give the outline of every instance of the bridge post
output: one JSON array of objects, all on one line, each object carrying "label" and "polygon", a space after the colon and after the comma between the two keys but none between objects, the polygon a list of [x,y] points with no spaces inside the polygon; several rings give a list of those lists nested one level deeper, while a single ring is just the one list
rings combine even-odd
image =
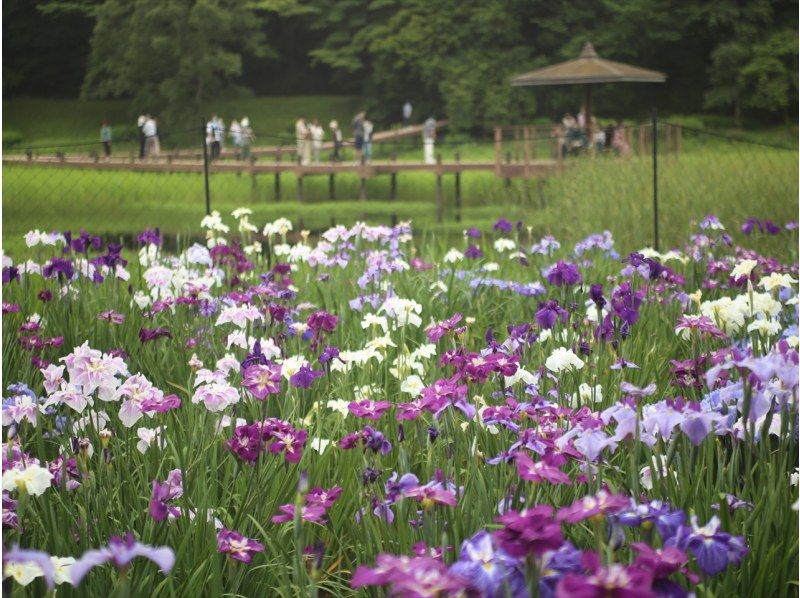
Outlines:
[{"label": "bridge post", "polygon": [[[392,169],[390,176],[390,187],[389,200],[396,200],[397,190],[397,173],[395,169]],[[396,162],[397,155],[393,151],[390,158],[392,163]]]},{"label": "bridge post", "polygon": [[281,148],[279,147],[275,155],[275,158],[277,167],[275,171],[274,180],[274,197],[276,202],[280,202],[281,198],[280,174],[281,152]]},{"label": "bridge post", "polygon": [[441,154],[438,154],[436,158],[436,222],[441,225],[443,218],[443,196],[442,173],[441,165],[442,163],[442,159]]},{"label": "bridge post", "polygon": [[495,127],[494,131],[495,149],[496,171],[496,176],[500,177],[502,168],[502,129],[499,127]]},{"label": "bridge post", "polygon": [[295,169],[297,185],[296,183],[296,197],[298,202],[303,203],[303,184],[302,163],[302,156],[298,154],[297,157],[297,168]]},{"label": "bridge post", "polygon": [[364,170],[365,170],[366,159],[362,154],[361,159],[361,167],[359,170],[360,183],[359,188],[359,200],[367,200],[367,181],[364,175],[365,174]]},{"label": "bridge post", "polygon": [[[461,172],[457,169],[455,172],[455,205],[456,213],[455,217],[457,222],[461,222]],[[455,160],[456,164],[460,164],[460,153],[457,151],[455,154]]]}]

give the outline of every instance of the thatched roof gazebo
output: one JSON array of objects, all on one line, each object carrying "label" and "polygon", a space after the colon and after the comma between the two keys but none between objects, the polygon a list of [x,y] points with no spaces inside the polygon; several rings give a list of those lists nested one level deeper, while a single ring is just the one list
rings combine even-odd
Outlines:
[{"label": "thatched roof gazebo", "polygon": [[584,85],[586,89],[585,113],[587,126],[591,126],[592,106],[592,85],[604,83],[664,83],[667,77],[664,73],[604,59],[599,57],[592,44],[587,42],[584,46],[578,58],[553,65],[515,76],[511,80],[511,86]]}]

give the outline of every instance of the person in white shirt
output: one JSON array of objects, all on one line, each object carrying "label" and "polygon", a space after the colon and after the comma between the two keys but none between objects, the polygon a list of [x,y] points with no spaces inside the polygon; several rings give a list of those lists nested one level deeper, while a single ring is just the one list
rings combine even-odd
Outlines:
[{"label": "person in white shirt", "polygon": [[235,118],[231,123],[228,134],[231,138],[233,146],[238,158],[242,157],[241,156],[241,128],[239,123]]},{"label": "person in white shirt", "polygon": [[423,129],[424,161],[427,164],[435,164],[436,162],[434,155],[434,147],[436,136],[436,120],[431,116],[424,122]]},{"label": "person in white shirt", "polygon": [[144,154],[146,158],[158,159],[160,152],[160,146],[157,129],[157,120],[153,117],[147,115],[142,131],[145,137],[145,143]]},{"label": "person in white shirt", "polygon": [[312,160],[315,164],[319,162],[321,153],[324,135],[324,129],[319,123],[317,119],[313,119],[310,128],[309,126],[312,148]]},{"label": "person in white shirt", "polygon": [[297,156],[301,163],[302,164],[308,164],[310,156],[309,129],[304,117],[300,116],[295,124],[296,139],[297,145]]},{"label": "person in white shirt", "polygon": [[343,138],[341,130],[336,120],[332,120],[329,125],[333,137],[334,149],[332,156],[332,160],[337,163],[341,158],[341,154],[340,154],[343,143]]},{"label": "person in white shirt", "polygon": [[411,122],[411,118],[413,109],[410,101],[406,101],[402,108],[403,126],[405,127],[409,126]]},{"label": "person in white shirt", "polygon": [[241,129],[241,136],[242,158],[244,160],[249,160],[250,156],[250,146],[255,138],[255,136],[250,126],[249,119],[246,115],[241,121],[240,127]]}]

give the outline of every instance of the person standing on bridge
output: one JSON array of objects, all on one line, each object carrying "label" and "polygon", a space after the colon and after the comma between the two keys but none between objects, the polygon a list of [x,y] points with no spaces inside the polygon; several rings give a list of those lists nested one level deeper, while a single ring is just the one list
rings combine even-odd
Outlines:
[{"label": "person standing on bridge", "polygon": [[338,125],[338,123],[336,120],[332,120],[329,125],[333,139],[334,148],[332,156],[332,162],[338,162],[341,158],[341,154],[340,154],[343,142],[343,138],[341,130]]},{"label": "person standing on bridge", "polygon": [[210,143],[210,161],[216,159],[220,154],[220,144],[221,138],[224,133],[220,131],[220,124],[216,113],[212,113],[211,117],[206,126],[207,139]]},{"label": "person standing on bridge", "polygon": [[373,136],[374,126],[371,120],[365,119],[363,125],[364,137],[363,148],[363,152],[365,161],[371,161],[372,157],[372,140]]},{"label": "person standing on bridge", "polygon": [[149,159],[152,158],[156,160],[159,158],[160,150],[160,146],[157,128],[157,122],[155,118],[148,115],[142,129],[145,139],[144,156]]},{"label": "person standing on bridge", "polygon": [[436,132],[436,120],[431,116],[424,122],[422,134],[424,150],[424,160],[425,164],[435,164],[436,162],[434,155]]},{"label": "person standing on bridge", "polygon": [[354,143],[356,162],[360,163],[362,159],[362,155],[364,140],[364,121],[366,114],[363,110],[356,114],[352,122],[352,128],[354,139]]},{"label": "person standing on bridge", "polygon": [[246,116],[241,119],[240,128],[242,155],[242,159],[246,161],[250,159],[250,145],[255,140],[255,136],[250,126],[249,118]]},{"label": "person standing on bridge", "polygon": [[146,115],[140,115],[137,120],[137,126],[139,133],[139,140],[140,144],[139,151],[139,159],[143,159],[145,154],[145,136],[143,130],[144,125],[147,119]]},{"label": "person standing on bridge", "polygon": [[410,126],[413,109],[412,104],[407,100],[404,104],[402,108],[403,126],[406,127]]},{"label": "person standing on bridge", "polygon": [[101,124],[100,135],[105,157],[107,159],[111,156],[111,151],[112,131],[110,126],[108,120],[103,120]]},{"label": "person standing on bridge", "polygon": [[320,161],[321,152],[323,143],[324,133],[324,128],[320,125],[318,120],[314,118],[309,128],[311,140],[312,162],[317,163]]},{"label": "person standing on bridge", "polygon": [[228,134],[231,138],[232,144],[238,160],[241,158],[241,126],[237,119],[232,119]]},{"label": "person standing on bridge", "polygon": [[295,123],[295,128],[297,148],[296,150],[297,158],[301,164],[308,164],[310,153],[310,146],[309,141],[310,135],[309,128],[303,116],[300,116]]}]

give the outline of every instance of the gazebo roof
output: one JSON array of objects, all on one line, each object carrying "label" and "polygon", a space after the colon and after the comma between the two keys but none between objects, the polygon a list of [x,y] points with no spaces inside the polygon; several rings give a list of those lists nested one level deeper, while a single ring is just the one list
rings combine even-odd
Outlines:
[{"label": "gazebo roof", "polygon": [[663,83],[666,79],[666,74],[656,71],[633,66],[600,58],[591,43],[587,42],[578,58],[539,69],[513,77],[511,81],[511,86],[535,86],[577,84],[616,83],[630,82],[651,83]]}]

